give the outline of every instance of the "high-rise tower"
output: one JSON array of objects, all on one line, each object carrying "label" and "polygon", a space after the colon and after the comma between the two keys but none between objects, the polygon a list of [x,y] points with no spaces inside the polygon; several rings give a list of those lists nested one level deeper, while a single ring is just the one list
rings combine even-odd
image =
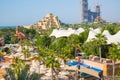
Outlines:
[{"label": "high-rise tower", "polygon": [[95,7],[95,11],[92,11],[88,9],[88,0],[81,0],[81,9],[82,7],[81,12],[81,23],[94,22],[97,17],[100,17],[100,6],[97,4]]},{"label": "high-rise tower", "polygon": [[81,14],[81,22],[84,23],[88,21],[88,0],[82,0],[81,3],[82,8],[81,11],[82,11]]},{"label": "high-rise tower", "polygon": [[97,4],[96,3],[95,10],[95,11],[97,15],[97,18],[99,16],[100,18],[100,6]]}]

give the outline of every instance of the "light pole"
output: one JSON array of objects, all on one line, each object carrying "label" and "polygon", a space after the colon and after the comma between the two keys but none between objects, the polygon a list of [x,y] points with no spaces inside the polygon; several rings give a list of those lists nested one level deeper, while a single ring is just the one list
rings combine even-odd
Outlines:
[{"label": "light pole", "polygon": [[116,61],[112,60],[113,66],[113,80],[115,80],[115,62]]},{"label": "light pole", "polygon": [[101,57],[102,59],[101,50],[101,46],[99,46],[99,52],[100,62],[101,64]]}]

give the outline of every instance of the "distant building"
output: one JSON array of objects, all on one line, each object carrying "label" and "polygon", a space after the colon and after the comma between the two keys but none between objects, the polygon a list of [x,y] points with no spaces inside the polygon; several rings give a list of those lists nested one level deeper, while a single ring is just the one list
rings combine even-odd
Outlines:
[{"label": "distant building", "polygon": [[95,18],[94,23],[106,23],[106,21],[104,20],[99,16]]},{"label": "distant building", "polygon": [[90,22],[94,22],[94,20],[98,17],[100,17],[100,6],[97,4],[95,7],[95,11],[93,13],[92,11],[88,9],[88,0],[82,0],[81,3],[82,8],[81,11],[81,22],[83,23]]},{"label": "distant building", "polygon": [[47,15],[42,19],[35,24],[31,26],[33,28],[37,30],[46,29],[48,29],[52,27],[59,28],[60,28],[60,24],[57,16],[54,16],[54,15],[50,13]]}]

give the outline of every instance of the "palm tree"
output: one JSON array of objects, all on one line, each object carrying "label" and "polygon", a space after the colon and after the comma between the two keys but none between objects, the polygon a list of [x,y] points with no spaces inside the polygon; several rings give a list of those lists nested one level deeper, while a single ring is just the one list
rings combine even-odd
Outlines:
[{"label": "palm tree", "polygon": [[64,64],[66,64],[66,61],[69,59],[73,59],[74,57],[74,55],[72,54],[74,51],[74,49],[72,45],[70,44],[65,44],[67,45],[63,47],[61,52],[60,57],[63,61],[64,59]]},{"label": "palm tree", "polygon": [[[91,52],[93,56],[94,55],[98,56],[98,54],[101,58],[100,54],[101,55],[99,51],[100,51],[100,48],[106,45],[106,42],[107,38],[103,35],[100,33],[101,34],[97,34],[95,39],[92,40],[83,44],[82,47],[83,47],[83,51],[85,51],[88,55],[87,56],[91,54]],[[93,46],[93,44],[94,44],[94,45]]]},{"label": "palm tree", "polygon": [[79,39],[80,45],[85,44],[83,43],[87,40],[89,32],[89,29],[84,29],[86,30],[78,35]]},{"label": "palm tree", "polygon": [[[21,80],[21,78],[24,78],[24,80],[25,80],[25,78],[27,76],[27,72],[29,70],[29,66],[25,64],[25,61],[24,60],[21,60],[17,57],[14,58],[14,63],[11,64],[10,67],[12,73],[15,76],[16,79],[15,80]],[[23,71],[26,71],[23,73]],[[25,69],[23,70],[23,69]],[[24,73],[25,73],[25,74]],[[23,74],[24,74],[24,75]],[[24,77],[23,77],[24,76]],[[22,79],[23,80],[23,79]]]},{"label": "palm tree", "polygon": [[115,61],[119,60],[120,59],[119,54],[120,56],[120,50],[118,46],[120,45],[113,44],[112,45],[109,49],[109,58],[110,58]]},{"label": "palm tree", "polygon": [[[34,46],[36,46],[37,49],[38,55],[34,58],[39,61],[39,73],[40,73],[40,62],[42,62],[43,64],[45,64],[46,51],[45,51],[47,46],[48,45],[47,42],[45,42],[46,41],[46,37],[45,38],[40,36],[37,37],[35,43],[34,43]],[[44,42],[46,43],[44,44]],[[42,45],[43,43],[44,45]],[[48,41],[49,41],[49,40]],[[46,44],[46,45],[45,44]]]},{"label": "palm tree", "polygon": [[56,58],[54,54],[56,54],[52,51],[49,51],[49,54],[51,55],[47,56],[46,63],[45,62],[46,67],[51,68],[52,72],[51,70],[52,80],[53,80],[53,71],[56,72],[56,71],[60,66],[59,59]]},{"label": "palm tree", "polygon": [[103,33],[100,33],[96,35],[96,39],[99,46],[105,45],[106,43],[107,38],[103,35],[101,34]]},{"label": "palm tree", "polygon": [[101,47],[106,45],[106,42],[107,38],[103,35],[102,34],[102,33],[96,35],[96,40],[98,48],[100,59],[100,63],[101,61],[101,56],[102,58],[101,51]]},{"label": "palm tree", "polygon": [[23,48],[22,51],[24,53],[25,59],[26,61],[26,57],[27,58],[31,56],[30,50],[29,52],[29,49],[27,49]]},{"label": "palm tree", "polygon": [[18,38],[16,36],[12,36],[11,39],[10,43],[14,44],[18,42]]},{"label": "palm tree", "polygon": [[74,48],[74,52],[75,58],[77,56],[76,51],[77,48],[81,49],[80,48],[80,43],[79,36],[74,34],[70,35],[67,39],[68,39],[68,43],[72,45]]},{"label": "palm tree", "polygon": [[118,60],[120,60],[119,54],[120,56],[120,50],[119,46],[120,44],[116,45],[117,44],[112,44],[112,45],[109,49],[109,56],[108,56],[111,60],[112,58],[113,64],[113,80],[115,80],[114,76],[115,74],[115,62]]},{"label": "palm tree", "polygon": [[40,72],[40,62],[44,64],[45,66],[46,60],[47,59],[45,59],[47,55],[46,56],[46,52],[45,49],[38,48],[38,53],[37,57],[36,57],[39,62],[39,74]]},{"label": "palm tree", "polygon": [[61,63],[61,60],[65,60],[64,61],[68,59],[69,58],[73,58],[73,53],[74,49],[72,45],[68,43],[67,38],[59,38],[57,39],[53,42],[51,44],[49,48],[49,49],[53,50],[56,56],[56,58],[57,56]]},{"label": "palm tree", "polygon": [[32,44],[29,40],[25,40],[25,41],[20,43],[22,47],[22,51],[24,54],[25,58],[26,60],[26,58],[31,56],[31,54],[29,50],[29,48]]},{"label": "palm tree", "polygon": [[19,58],[15,58],[14,61],[14,63],[10,65],[10,68],[6,69],[7,73],[7,77],[6,75],[5,80],[39,80],[40,78],[39,74],[35,73],[29,73],[29,68],[31,67],[27,64],[25,64],[26,61],[18,59]]},{"label": "palm tree", "polygon": [[51,38],[49,36],[45,35],[45,37],[43,34],[42,36],[38,36],[36,39],[35,45],[43,48],[48,48],[51,42]]},{"label": "palm tree", "polygon": [[25,47],[26,45],[27,47],[28,49],[31,45],[32,47],[32,44],[30,40],[26,40],[23,42]]}]

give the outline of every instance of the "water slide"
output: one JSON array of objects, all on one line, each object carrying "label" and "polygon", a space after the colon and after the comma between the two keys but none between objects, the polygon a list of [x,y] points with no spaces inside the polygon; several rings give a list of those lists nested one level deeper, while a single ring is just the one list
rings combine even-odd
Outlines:
[{"label": "water slide", "polygon": [[[99,69],[94,67],[91,67],[90,66],[82,63],[80,63],[80,69],[78,69],[78,62],[68,62],[68,66],[71,67],[71,69],[74,69],[75,70],[76,69],[77,70],[78,69],[78,71],[91,75],[91,76],[97,77],[97,78],[101,78],[102,73],[103,71]],[[70,69],[70,68],[69,69]]]}]

